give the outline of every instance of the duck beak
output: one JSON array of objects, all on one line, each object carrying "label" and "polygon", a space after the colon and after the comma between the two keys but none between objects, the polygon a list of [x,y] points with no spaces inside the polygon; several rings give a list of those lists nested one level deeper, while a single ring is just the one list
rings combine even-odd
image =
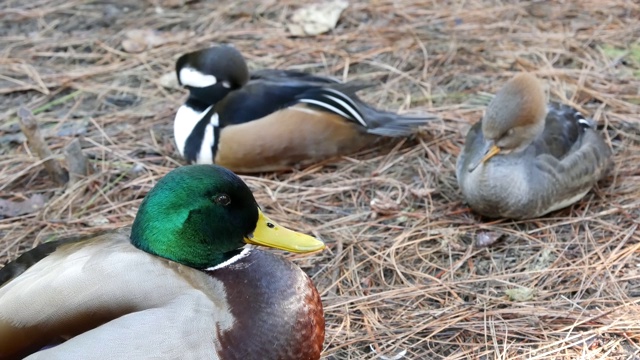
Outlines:
[{"label": "duck beak", "polygon": [[475,162],[470,166],[468,170],[469,172],[473,172],[479,165],[484,163],[497,154],[502,150],[499,147],[495,145],[493,141],[488,141],[485,145],[483,151],[480,153],[484,155],[481,159]]},{"label": "duck beak", "polygon": [[259,216],[257,224],[253,233],[244,239],[246,243],[274,248],[297,253],[306,253],[320,250],[326,247],[324,243],[310,236],[290,230],[278,224],[266,217],[260,209],[258,209]]}]

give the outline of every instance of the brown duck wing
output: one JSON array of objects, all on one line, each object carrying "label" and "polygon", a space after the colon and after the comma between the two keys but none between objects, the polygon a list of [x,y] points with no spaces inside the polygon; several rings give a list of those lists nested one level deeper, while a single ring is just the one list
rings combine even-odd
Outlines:
[{"label": "brown duck wing", "polygon": [[247,173],[254,172],[286,170],[297,164],[310,164],[327,158],[354,152],[373,142],[378,137],[366,133],[364,128],[348,121],[338,115],[323,111],[313,109],[305,105],[298,105],[274,113],[261,119],[242,124],[225,127],[221,131],[215,163],[237,172]]}]

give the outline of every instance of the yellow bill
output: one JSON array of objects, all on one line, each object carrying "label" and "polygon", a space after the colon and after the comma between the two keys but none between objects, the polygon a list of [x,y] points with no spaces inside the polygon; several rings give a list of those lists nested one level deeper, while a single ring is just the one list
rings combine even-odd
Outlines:
[{"label": "yellow bill", "polygon": [[500,152],[500,148],[495,145],[493,145],[481,160],[480,163],[483,163],[490,159],[492,157]]},{"label": "yellow bill", "polygon": [[259,245],[298,253],[306,253],[320,250],[326,247],[324,243],[311,236],[296,232],[288,229],[274,222],[264,215],[262,211],[258,208],[259,216],[256,228],[251,236],[245,238],[245,242],[249,244]]},{"label": "yellow bill", "polygon": [[486,152],[484,156],[476,163],[469,167],[468,171],[471,172],[476,169],[479,165],[484,163],[497,154],[501,151],[500,148],[495,145],[492,145]]}]

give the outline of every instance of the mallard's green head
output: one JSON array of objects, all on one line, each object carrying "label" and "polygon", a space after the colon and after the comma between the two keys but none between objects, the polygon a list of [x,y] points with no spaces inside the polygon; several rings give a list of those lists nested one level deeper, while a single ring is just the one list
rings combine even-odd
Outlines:
[{"label": "mallard's green head", "polygon": [[238,253],[238,249],[248,243],[267,246],[295,252],[311,252],[324,248],[324,244],[312,237],[288,230],[268,219],[260,210],[251,192],[245,183],[231,171],[217,165],[190,165],[175,169],[162,178],[143,200],[132,227],[131,239],[134,246],[149,253],[193,267],[202,269],[212,267],[225,261]]}]

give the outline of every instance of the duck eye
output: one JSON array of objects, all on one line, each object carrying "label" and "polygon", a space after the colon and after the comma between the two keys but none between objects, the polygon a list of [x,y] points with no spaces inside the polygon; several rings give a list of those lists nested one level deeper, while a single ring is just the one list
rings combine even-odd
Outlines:
[{"label": "duck eye", "polygon": [[225,206],[229,205],[231,201],[230,197],[226,194],[219,194],[214,197],[214,202],[215,202],[221,205]]}]

